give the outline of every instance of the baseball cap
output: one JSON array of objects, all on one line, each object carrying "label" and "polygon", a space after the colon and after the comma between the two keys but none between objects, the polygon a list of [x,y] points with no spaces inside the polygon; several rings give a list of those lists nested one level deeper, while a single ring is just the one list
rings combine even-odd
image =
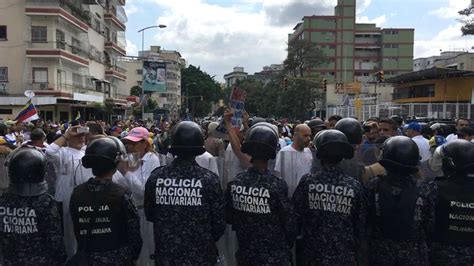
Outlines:
[{"label": "baseball cap", "polygon": [[422,128],[422,126],[418,123],[416,122],[413,122],[409,123],[406,127],[406,129],[411,129],[415,131],[421,132]]},{"label": "baseball cap", "polygon": [[143,140],[148,140],[149,136],[149,133],[147,129],[143,127],[136,127],[132,129],[131,129],[127,136],[123,139],[128,140],[133,142],[137,142]]},{"label": "baseball cap", "polygon": [[118,126],[113,126],[110,131],[112,132],[117,131],[119,133],[123,132],[122,131],[122,128]]}]

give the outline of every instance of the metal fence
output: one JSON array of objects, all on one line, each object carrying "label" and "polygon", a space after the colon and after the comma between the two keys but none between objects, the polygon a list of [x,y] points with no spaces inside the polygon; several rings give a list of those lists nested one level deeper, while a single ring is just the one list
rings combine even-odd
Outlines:
[{"label": "metal fence", "polygon": [[338,106],[327,106],[327,116],[336,115],[357,117],[361,120],[365,120],[371,117],[379,117],[383,118],[392,116],[393,115],[398,115],[404,118],[421,118],[444,119],[453,119],[461,117],[471,119],[474,115],[474,104],[466,103],[412,103],[404,104],[382,103],[384,104],[372,105],[364,105],[359,108],[350,105]]}]

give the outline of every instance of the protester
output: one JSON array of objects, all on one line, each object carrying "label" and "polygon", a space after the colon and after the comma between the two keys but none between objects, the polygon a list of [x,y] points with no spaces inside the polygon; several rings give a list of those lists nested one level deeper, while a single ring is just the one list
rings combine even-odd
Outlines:
[{"label": "protester", "polygon": [[456,132],[452,133],[446,137],[446,141],[449,142],[458,138],[457,133],[460,129],[467,127],[469,127],[469,120],[465,118],[459,118],[456,120],[456,124],[455,126]]},{"label": "protester", "polygon": [[431,154],[430,149],[429,140],[425,138],[421,135],[422,127],[419,123],[415,122],[412,122],[407,125],[406,126],[405,131],[406,129],[406,135],[412,139],[416,144],[418,148],[420,155],[420,163],[421,163],[425,162],[431,158]]},{"label": "protester", "polygon": [[396,122],[394,120],[390,119],[383,119],[379,122],[380,134],[382,136],[392,137],[398,135],[398,126]]}]

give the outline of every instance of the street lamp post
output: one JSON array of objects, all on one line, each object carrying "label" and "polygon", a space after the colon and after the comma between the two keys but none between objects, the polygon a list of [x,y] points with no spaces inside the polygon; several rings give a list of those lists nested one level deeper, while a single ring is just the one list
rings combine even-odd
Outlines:
[{"label": "street lamp post", "polygon": [[189,113],[189,93],[188,89],[190,85],[196,85],[196,82],[191,82],[193,83],[186,84],[186,115],[190,114]]},{"label": "street lamp post", "polygon": [[[168,26],[161,24],[159,25],[149,26],[138,30],[138,33],[142,32],[142,41],[141,50],[142,56],[141,54],[142,66],[142,75],[143,75],[143,71],[144,53],[144,33],[147,29],[156,28],[165,28]],[[144,92],[144,83],[143,76],[142,77],[141,95],[142,97],[141,99],[142,103],[141,107],[142,106],[141,110],[142,120],[144,119],[144,108],[145,106],[143,102],[145,93]]]}]

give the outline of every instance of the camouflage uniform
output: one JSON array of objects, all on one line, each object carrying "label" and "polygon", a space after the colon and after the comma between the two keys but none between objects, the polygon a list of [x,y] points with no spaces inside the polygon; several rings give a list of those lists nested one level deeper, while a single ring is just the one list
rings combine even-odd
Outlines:
[{"label": "camouflage uniform", "polygon": [[[430,242],[430,257],[432,265],[474,265],[474,247],[472,239],[474,232],[461,232],[448,230],[444,232],[444,226],[448,227],[452,226],[468,228],[472,230],[474,223],[473,219],[474,215],[474,210],[470,208],[455,208],[451,205],[445,210],[449,211],[443,214],[442,209],[444,206],[440,199],[443,197],[448,201],[444,204],[451,202],[473,202],[472,192],[474,187],[471,180],[459,180],[453,183],[450,179],[439,178],[429,183],[432,191],[429,195],[431,205],[436,208],[436,220],[440,227],[433,225],[432,230],[432,242]],[[442,188],[446,185],[451,185],[454,191],[449,191]],[[451,217],[459,217],[445,220],[447,214]],[[442,221],[444,220],[448,223],[443,225]],[[453,240],[450,240],[450,232],[452,235]],[[460,242],[463,237],[465,242]],[[471,241],[466,242],[466,239],[471,239]],[[467,219],[464,217],[471,217]]]},{"label": "camouflage uniform", "polygon": [[[401,176],[390,176],[378,176],[370,180],[367,185],[369,205],[369,216],[368,220],[369,230],[369,261],[371,265],[428,265],[428,247],[426,242],[427,234],[433,220],[432,211],[429,202],[428,196],[430,189],[426,182],[422,182],[416,179],[413,175]],[[384,204],[383,198],[391,198],[394,200],[395,204],[405,202],[409,205],[403,205],[403,207],[390,209],[389,204]],[[382,184],[386,184],[385,182],[389,183],[390,194],[383,193]],[[407,186],[415,193],[407,192]],[[402,212],[394,212],[402,208]]]},{"label": "camouflage uniform", "polygon": [[254,168],[250,168],[245,172],[238,175],[235,180],[229,183],[227,187],[226,196],[228,216],[228,223],[232,224],[233,228],[236,232],[239,245],[239,249],[236,254],[239,265],[289,265],[291,257],[291,248],[293,244],[296,233],[296,227],[292,205],[288,198],[288,186],[284,181],[271,174],[268,170],[262,172]]},{"label": "camouflage uniform", "polygon": [[64,245],[62,233],[61,219],[58,208],[58,203],[48,194],[42,194],[38,196],[24,197],[8,192],[0,196],[0,234],[1,244],[4,262],[2,265],[62,265],[66,259],[66,255]]},{"label": "camouflage uniform", "polygon": [[325,167],[321,172],[303,176],[293,196],[298,222],[302,227],[303,239],[303,265],[354,265],[359,258],[358,248],[365,238],[366,200],[362,185],[359,181],[352,177],[345,175],[340,167],[336,166]]},{"label": "camouflage uniform", "polygon": [[[107,179],[91,179],[87,182],[76,187],[71,197],[70,207],[76,238],[78,241],[78,250],[86,253],[91,265],[133,265],[133,261],[137,260],[142,246],[142,240],[140,234],[140,226],[138,214],[129,196],[122,187]],[[92,223],[83,223],[82,221],[89,218],[96,221]],[[88,207],[89,205],[93,210],[80,211]],[[98,231],[103,230],[103,233],[89,233],[91,232]],[[104,228],[110,231],[104,231]],[[107,209],[103,208],[108,205]],[[87,231],[85,235],[83,231]]]},{"label": "camouflage uniform", "polygon": [[217,251],[215,243],[222,235],[225,229],[225,202],[218,176],[210,171],[199,166],[194,159],[185,159],[178,157],[169,165],[155,169],[149,178],[145,186],[145,192],[144,209],[147,220],[154,223],[155,252],[156,264],[161,265],[189,264],[198,265],[215,265],[217,257]]}]

